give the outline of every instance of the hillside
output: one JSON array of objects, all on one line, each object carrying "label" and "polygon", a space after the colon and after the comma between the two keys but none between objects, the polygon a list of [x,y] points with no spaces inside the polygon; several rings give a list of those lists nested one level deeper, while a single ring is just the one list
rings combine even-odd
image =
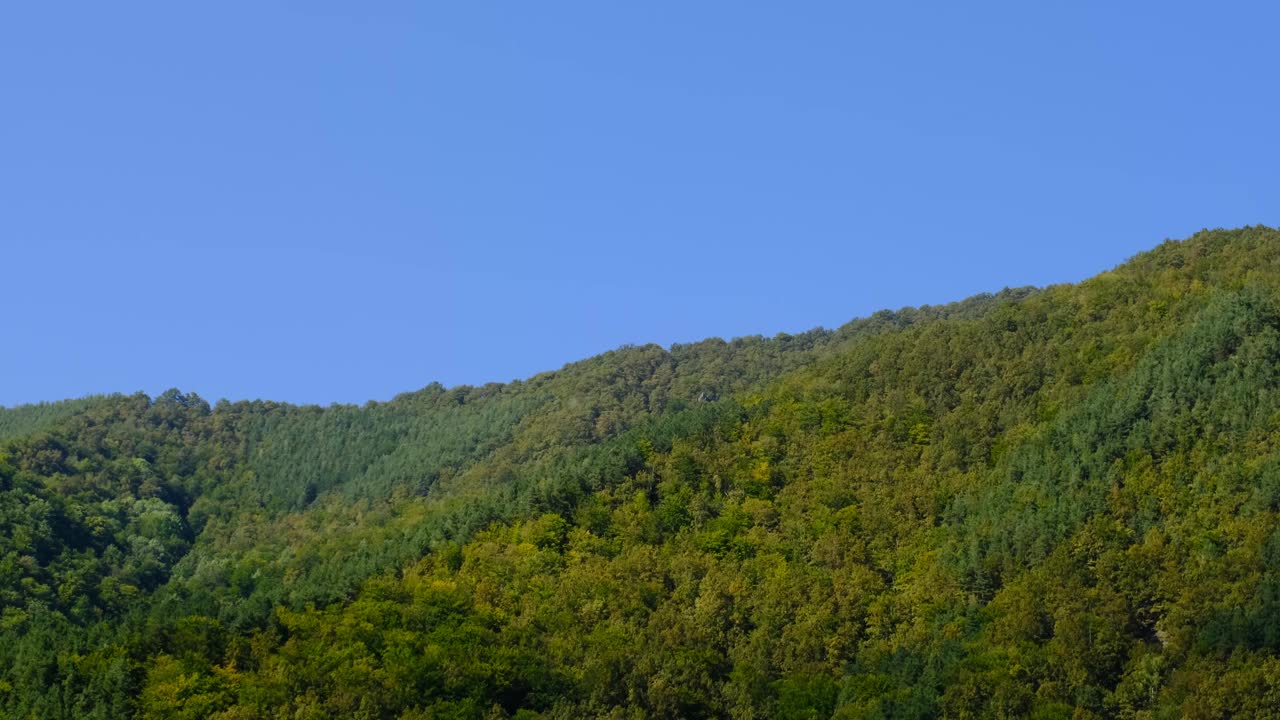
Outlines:
[{"label": "hillside", "polygon": [[0,410],[0,713],[9,718],[979,718],[1223,718],[1280,715],[1280,231],[1254,226],[1171,241],[1080,284],[1003,291],[943,306],[884,311],[832,331],[620,349],[509,385],[424,389],[365,406],[299,406],[263,401],[210,404],[193,393],[102,397]]}]

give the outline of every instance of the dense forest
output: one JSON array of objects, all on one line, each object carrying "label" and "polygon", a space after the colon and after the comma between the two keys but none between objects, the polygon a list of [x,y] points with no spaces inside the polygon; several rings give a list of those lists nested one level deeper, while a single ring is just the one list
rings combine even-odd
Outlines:
[{"label": "dense forest", "polygon": [[478,718],[1216,718],[1280,716],[1280,231],[1254,226],[1167,242],[1083,283],[1001,291],[949,305],[883,311],[835,330],[679,345],[626,347],[512,384],[424,389],[360,407],[209,401],[189,392],[104,396],[0,410],[0,715],[13,718],[370,719]]}]

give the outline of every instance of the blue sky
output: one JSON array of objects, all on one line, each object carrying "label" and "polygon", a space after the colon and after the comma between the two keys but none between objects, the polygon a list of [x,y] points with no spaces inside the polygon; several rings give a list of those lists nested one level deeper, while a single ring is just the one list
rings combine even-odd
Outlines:
[{"label": "blue sky", "polygon": [[206,396],[328,403],[386,399],[436,380],[452,385],[521,378],[625,343],[674,342],[835,326],[880,308],[943,302],[1002,287],[1080,280],[1160,242],[1205,228],[1280,223],[1279,61],[1273,49],[1280,16],[1272,3],[526,3],[10,3],[0,11],[0,298],[6,308],[0,363],[0,404],[177,386]]}]

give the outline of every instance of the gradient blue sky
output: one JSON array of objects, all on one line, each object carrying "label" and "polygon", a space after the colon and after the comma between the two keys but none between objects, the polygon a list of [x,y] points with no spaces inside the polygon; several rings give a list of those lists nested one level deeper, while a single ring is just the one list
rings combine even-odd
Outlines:
[{"label": "gradient blue sky", "polygon": [[0,404],[177,386],[212,399],[262,397],[299,402],[363,402],[426,385],[510,381],[627,343],[672,342],[830,327],[880,308],[943,302],[1002,287],[1081,280],[1161,241],[1209,227],[1280,223],[1280,60],[1274,51],[1280,18],[1274,3],[1105,3],[395,2],[8,3],[0,12],[0,294],[6,310],[0,345]]}]

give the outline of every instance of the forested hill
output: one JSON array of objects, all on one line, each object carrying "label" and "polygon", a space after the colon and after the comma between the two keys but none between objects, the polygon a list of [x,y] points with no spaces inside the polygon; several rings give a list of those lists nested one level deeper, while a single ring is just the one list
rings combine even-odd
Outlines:
[{"label": "forested hill", "polygon": [[1280,231],[1255,226],[1169,242],[1080,284],[1004,291],[949,305],[878,313],[833,331],[621,349],[516,383],[446,389],[436,384],[380,404],[319,407],[259,401],[209,404],[195,394],[117,395],[0,410],[0,716],[16,718],[403,718],[1227,718],[1280,716]]}]

